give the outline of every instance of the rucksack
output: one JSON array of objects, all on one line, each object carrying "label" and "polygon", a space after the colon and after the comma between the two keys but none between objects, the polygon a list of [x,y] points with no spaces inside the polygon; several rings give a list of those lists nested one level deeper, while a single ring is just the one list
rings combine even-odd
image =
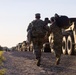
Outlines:
[{"label": "rucksack", "polygon": [[42,20],[35,20],[30,24],[32,25],[32,29],[31,32],[33,37],[44,37],[45,36],[44,23]]},{"label": "rucksack", "polygon": [[66,16],[60,16],[56,19],[56,23],[58,27],[66,29],[70,26],[69,22],[69,18]]}]

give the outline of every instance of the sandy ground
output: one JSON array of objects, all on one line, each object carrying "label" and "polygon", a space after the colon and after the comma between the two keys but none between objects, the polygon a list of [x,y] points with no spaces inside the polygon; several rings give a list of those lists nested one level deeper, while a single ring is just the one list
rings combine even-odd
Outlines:
[{"label": "sandy ground", "polygon": [[6,61],[4,63],[4,68],[8,69],[7,70],[6,74],[4,75],[76,75],[76,56],[63,55],[61,56],[61,60],[60,64],[56,66],[55,63],[55,57],[53,53],[42,53],[42,57],[41,66],[40,67],[36,66],[35,57],[33,53],[31,52],[24,52],[12,51],[14,52],[10,51],[12,52],[4,52],[4,56],[6,59]]}]

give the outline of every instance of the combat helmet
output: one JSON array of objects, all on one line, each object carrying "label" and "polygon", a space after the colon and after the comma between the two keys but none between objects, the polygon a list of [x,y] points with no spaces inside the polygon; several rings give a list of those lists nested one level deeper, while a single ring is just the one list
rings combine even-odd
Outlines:
[{"label": "combat helmet", "polygon": [[36,13],[35,16],[35,18],[41,18],[40,13]]}]

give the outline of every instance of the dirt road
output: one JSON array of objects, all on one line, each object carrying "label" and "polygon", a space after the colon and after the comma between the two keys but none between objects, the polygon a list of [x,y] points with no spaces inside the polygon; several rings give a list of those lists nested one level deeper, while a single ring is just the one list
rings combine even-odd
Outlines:
[{"label": "dirt road", "polygon": [[16,51],[12,52],[4,52],[4,57],[5,55],[6,61],[4,63],[4,68],[8,69],[7,70],[6,74],[4,75],[76,75],[76,56],[62,55],[61,59],[61,63],[57,66],[53,63],[55,63],[55,58],[54,54],[50,53],[42,53],[42,57],[41,66],[40,67],[36,66],[35,61],[35,57],[33,53],[31,52],[19,52]]}]

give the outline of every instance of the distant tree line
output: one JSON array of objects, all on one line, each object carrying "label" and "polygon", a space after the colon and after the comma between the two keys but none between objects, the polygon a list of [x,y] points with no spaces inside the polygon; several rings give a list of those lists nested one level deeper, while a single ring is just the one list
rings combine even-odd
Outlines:
[{"label": "distant tree line", "polygon": [[3,48],[2,45],[1,47],[0,45],[0,52]]}]

